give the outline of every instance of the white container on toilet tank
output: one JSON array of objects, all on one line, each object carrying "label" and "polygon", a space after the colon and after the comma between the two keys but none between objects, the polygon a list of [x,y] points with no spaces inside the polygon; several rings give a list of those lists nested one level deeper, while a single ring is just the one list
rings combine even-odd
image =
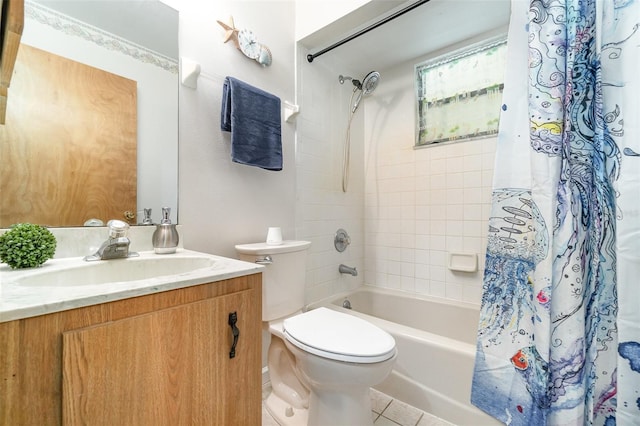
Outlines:
[{"label": "white container on toilet tank", "polygon": [[306,241],[284,241],[279,245],[273,245],[265,243],[242,244],[235,247],[241,260],[262,264],[267,267],[267,271],[263,273],[262,298],[262,321],[269,321],[287,316],[301,310],[305,301],[304,294],[305,288],[304,281],[306,273],[306,264],[307,250],[312,243]]}]

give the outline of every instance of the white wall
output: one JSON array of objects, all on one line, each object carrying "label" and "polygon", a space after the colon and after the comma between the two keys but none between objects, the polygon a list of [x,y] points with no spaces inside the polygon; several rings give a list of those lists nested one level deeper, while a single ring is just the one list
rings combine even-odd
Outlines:
[{"label": "white wall", "polygon": [[[225,1],[206,2],[195,0],[184,0],[173,5],[180,11],[180,56],[200,62],[202,70],[196,90],[180,87],[180,170],[179,191],[180,221],[186,248],[236,258],[234,244],[264,241],[268,226],[281,226],[285,240],[295,238],[295,124],[283,122],[283,171],[276,172],[233,163],[230,158],[230,134],[220,130],[221,95],[224,76],[233,76],[288,101],[294,101],[294,3],[277,1]],[[230,43],[223,44],[224,30],[215,20],[227,21],[232,14],[237,28],[250,28],[260,41],[269,47],[274,58],[271,67],[263,67],[256,62],[245,57]]]},{"label": "white wall", "polygon": [[[179,51],[181,56],[198,62],[202,67],[196,90],[180,87],[180,111],[179,194],[180,220],[185,248],[229,257],[238,258],[234,246],[238,244],[265,241],[268,227],[277,226],[282,228],[284,239],[296,239],[295,218],[295,196],[296,174],[295,151],[295,123],[282,122],[283,170],[278,172],[232,163],[230,155],[230,134],[220,131],[221,98],[224,76],[232,76],[280,97],[281,101],[294,101],[295,80],[294,65],[294,3],[277,1],[238,1],[228,0],[209,2],[194,0],[182,0],[171,5],[180,11]],[[224,30],[215,20],[227,21],[232,15],[237,29],[247,28],[253,31],[260,42],[268,46],[273,56],[273,63],[268,67],[264,67],[242,55],[231,42],[223,43]],[[270,334],[263,329],[262,350],[264,368]]]},{"label": "white wall", "polygon": [[[383,78],[375,93],[366,103],[365,140],[365,284],[480,304],[488,219],[491,205],[491,189],[496,138],[481,139],[417,149],[413,148],[415,138],[414,123],[415,110],[414,65],[425,58],[420,58],[382,71]],[[480,271],[473,273],[448,271],[446,255],[450,252],[476,253],[478,257]]]}]

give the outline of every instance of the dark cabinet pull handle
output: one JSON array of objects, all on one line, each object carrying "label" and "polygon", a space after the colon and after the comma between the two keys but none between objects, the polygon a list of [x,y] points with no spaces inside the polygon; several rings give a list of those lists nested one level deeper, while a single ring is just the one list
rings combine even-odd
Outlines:
[{"label": "dark cabinet pull handle", "polygon": [[236,327],[237,319],[237,312],[233,312],[229,314],[228,324],[231,328],[233,336],[233,340],[230,352],[229,353],[229,358],[235,358],[235,351],[238,340],[240,333],[239,329]]}]

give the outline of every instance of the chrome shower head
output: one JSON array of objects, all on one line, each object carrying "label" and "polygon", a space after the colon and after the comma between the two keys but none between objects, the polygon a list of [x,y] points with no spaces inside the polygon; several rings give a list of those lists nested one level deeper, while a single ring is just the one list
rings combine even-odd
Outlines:
[{"label": "chrome shower head", "polygon": [[338,79],[340,84],[344,84],[345,80],[351,80],[353,85],[358,89],[362,91],[364,95],[368,95],[374,91],[378,84],[380,79],[380,73],[376,71],[373,71],[368,73],[365,77],[362,82],[349,76],[339,75]]},{"label": "chrome shower head", "polygon": [[376,88],[379,82],[380,78],[380,73],[376,71],[372,71],[366,75],[360,88],[364,93],[364,95],[368,95],[372,93]]},{"label": "chrome shower head", "polygon": [[353,80],[354,84],[360,91],[352,109],[352,113],[355,113],[363,96],[367,96],[371,94],[376,88],[380,80],[380,74],[376,71],[372,71],[365,76],[362,83],[356,80]]}]

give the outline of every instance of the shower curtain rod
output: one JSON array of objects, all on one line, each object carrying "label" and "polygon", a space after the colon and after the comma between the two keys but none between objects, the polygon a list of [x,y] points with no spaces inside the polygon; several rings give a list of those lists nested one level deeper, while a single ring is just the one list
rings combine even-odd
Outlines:
[{"label": "shower curtain rod", "polygon": [[308,54],[307,59],[310,64],[314,59],[356,38],[382,25],[383,25],[423,4],[424,4],[431,0],[420,0],[402,9],[359,31],[345,38],[314,54]]}]

